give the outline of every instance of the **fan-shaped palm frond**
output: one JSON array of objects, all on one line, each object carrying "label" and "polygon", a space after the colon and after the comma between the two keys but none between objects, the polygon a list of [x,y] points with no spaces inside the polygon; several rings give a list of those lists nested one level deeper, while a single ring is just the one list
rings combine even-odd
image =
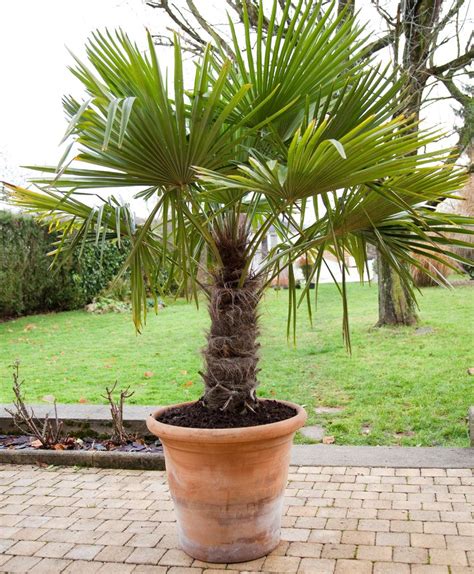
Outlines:
[{"label": "fan-shaped palm frond", "polygon": [[39,178],[35,182],[63,187],[77,186],[83,188],[150,186],[167,190],[191,184],[195,178],[192,166],[201,165],[216,169],[225,169],[234,158],[243,139],[268,121],[263,121],[252,130],[240,130],[259,110],[255,108],[242,117],[241,122],[230,123],[226,120],[251,87],[247,84],[240,84],[226,104],[222,103],[223,93],[231,67],[229,60],[222,63],[216,76],[211,78],[211,56],[208,48],[196,68],[193,90],[185,90],[181,54],[178,41],[175,50],[175,69],[172,87],[168,86],[156,56],[150,35],[148,35],[149,55],[144,55],[123,31],[115,34],[97,32],[92,36],[87,49],[90,67],[77,60],[72,71],[86,88],[88,99],[81,104],[72,97],[64,98],[64,107],[70,121],[66,137],[72,136],[80,149],[74,160],[99,166],[101,169],[71,167],[67,165],[40,169],[57,175],[47,178]]}]

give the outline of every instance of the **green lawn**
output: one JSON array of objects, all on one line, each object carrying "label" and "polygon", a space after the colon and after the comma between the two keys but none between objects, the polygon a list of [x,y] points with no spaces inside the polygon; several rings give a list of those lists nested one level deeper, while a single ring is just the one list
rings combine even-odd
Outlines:
[{"label": "green lawn", "polygon": [[[424,289],[420,302],[423,331],[417,332],[412,328],[372,329],[377,317],[377,287],[349,285],[352,341],[352,357],[347,354],[341,339],[341,310],[339,297],[334,285],[322,285],[318,309],[312,329],[303,311],[300,315],[296,348],[286,340],[286,292],[269,292],[262,305],[262,365],[260,395],[295,401],[306,406],[310,422],[324,424],[327,435],[334,435],[337,444],[452,446],[468,446],[466,416],[469,405],[474,404],[474,379],[465,371],[473,365],[474,290],[468,285],[452,291],[438,288]],[[129,316],[120,314],[94,315],[79,311],[28,317],[0,324],[0,402],[11,401],[10,363],[19,358],[29,402],[40,402],[45,395],[54,395],[59,402],[101,402],[105,386],[118,380],[121,387],[130,385],[135,392],[130,403],[156,405],[194,399],[201,394],[199,349],[204,345],[203,332],[208,322],[205,308],[198,311],[191,305],[178,302],[149,317],[144,333],[136,336]],[[337,415],[315,415],[315,406],[339,406],[345,409]]]}]

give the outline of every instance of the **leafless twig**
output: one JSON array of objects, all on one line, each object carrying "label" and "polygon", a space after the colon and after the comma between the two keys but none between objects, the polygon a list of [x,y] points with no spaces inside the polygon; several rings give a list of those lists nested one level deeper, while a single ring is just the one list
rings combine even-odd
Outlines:
[{"label": "leafless twig", "polygon": [[44,448],[51,448],[62,439],[63,422],[58,419],[56,400],[54,402],[54,420],[49,419],[49,414],[46,413],[43,424],[38,420],[32,408],[28,409],[25,402],[22,390],[23,381],[20,382],[19,368],[20,362],[16,360],[13,366],[13,392],[15,396],[14,404],[15,410],[5,409],[12,417],[15,425],[22,433],[32,435],[41,443]]},{"label": "leafless twig", "polygon": [[124,444],[136,437],[129,434],[125,429],[123,422],[123,410],[126,399],[130,398],[135,392],[129,392],[129,387],[120,391],[119,399],[117,403],[113,396],[113,394],[117,385],[117,380],[111,389],[106,386],[106,395],[102,395],[109,403],[111,411],[113,430],[112,441],[117,444]]}]

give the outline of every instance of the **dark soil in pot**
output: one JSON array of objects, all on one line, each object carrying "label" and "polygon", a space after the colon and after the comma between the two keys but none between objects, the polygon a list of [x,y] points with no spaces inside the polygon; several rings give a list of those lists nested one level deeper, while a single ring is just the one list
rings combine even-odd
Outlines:
[{"label": "dark soil in pot", "polygon": [[175,426],[206,429],[240,428],[245,427],[258,426],[277,422],[288,419],[296,415],[296,410],[288,405],[274,400],[266,400],[264,401],[259,401],[257,408],[253,411],[248,410],[244,413],[240,413],[217,410],[218,411],[208,409],[201,401],[173,408],[167,409],[162,415],[157,418],[159,422]]}]

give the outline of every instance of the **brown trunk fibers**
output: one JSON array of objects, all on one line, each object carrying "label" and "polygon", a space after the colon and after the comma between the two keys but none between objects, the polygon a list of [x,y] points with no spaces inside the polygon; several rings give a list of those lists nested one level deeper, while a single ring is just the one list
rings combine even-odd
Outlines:
[{"label": "brown trunk fibers", "polygon": [[258,353],[259,345],[257,338],[259,334],[257,309],[261,296],[261,282],[251,271],[246,274],[245,279],[241,282],[248,260],[248,232],[245,224],[229,222],[214,230],[214,240],[223,264],[211,270],[211,277],[209,310],[211,325],[207,337],[207,345],[203,352],[205,363],[205,369],[202,375],[205,385],[204,404],[214,411],[218,409],[239,412],[256,409],[257,403],[256,398]]}]

